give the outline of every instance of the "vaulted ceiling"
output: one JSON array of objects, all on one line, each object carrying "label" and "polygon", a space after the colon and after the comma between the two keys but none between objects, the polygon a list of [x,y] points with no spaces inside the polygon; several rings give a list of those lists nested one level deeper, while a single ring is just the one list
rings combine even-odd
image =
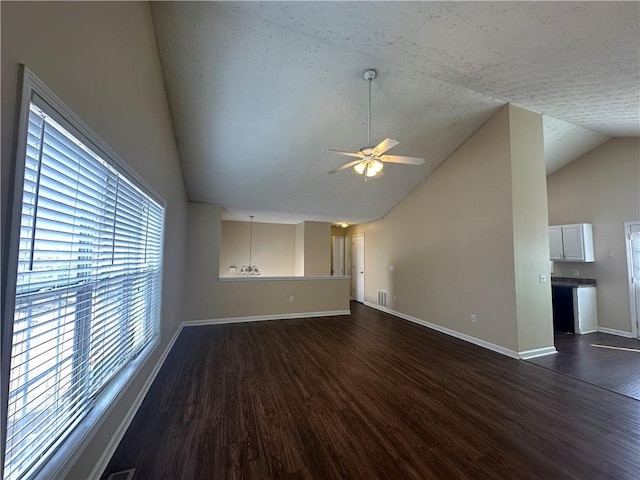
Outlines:
[{"label": "vaulted ceiling", "polygon": [[[226,219],[245,220],[253,213],[257,221],[291,223],[307,220],[357,223],[382,217],[507,102],[543,114],[547,173],[554,171],[613,136],[640,136],[640,8],[637,2],[152,2],[158,46],[189,200],[223,205]],[[383,176],[366,182],[350,169],[330,176],[326,173],[349,159],[325,152],[327,148],[354,151],[367,144],[367,83],[361,76],[370,67],[379,73],[372,86],[372,143],[390,137],[401,141],[389,154],[426,157],[425,166],[386,165]]]}]

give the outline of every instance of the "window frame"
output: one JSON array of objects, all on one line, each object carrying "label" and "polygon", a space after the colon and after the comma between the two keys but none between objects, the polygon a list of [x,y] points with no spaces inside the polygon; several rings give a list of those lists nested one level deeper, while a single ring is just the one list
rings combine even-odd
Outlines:
[{"label": "window frame", "polygon": [[19,74],[21,78],[16,117],[17,123],[13,160],[13,191],[9,197],[10,204],[5,232],[2,239],[4,252],[2,262],[2,308],[0,376],[0,479],[4,478],[4,460],[7,436],[7,419],[14,316],[22,203],[26,156],[27,134],[30,104],[34,96],[38,97],[37,103],[52,118],[94,151],[104,160],[162,206],[163,210],[160,264],[160,282],[158,296],[159,312],[155,334],[147,346],[131,361],[127,363],[103,389],[92,407],[67,436],[53,444],[45,461],[25,478],[36,479],[46,479],[64,477],[134,380],[151,355],[161,343],[163,310],[162,305],[163,291],[166,212],[166,201],[37,77],[25,65],[20,65]]}]

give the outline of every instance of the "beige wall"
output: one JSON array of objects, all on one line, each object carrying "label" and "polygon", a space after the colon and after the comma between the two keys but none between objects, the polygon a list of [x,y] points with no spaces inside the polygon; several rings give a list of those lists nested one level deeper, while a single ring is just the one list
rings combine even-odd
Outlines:
[{"label": "beige wall", "polygon": [[[306,277],[294,278],[290,277],[286,279],[245,279],[221,281],[218,286],[224,302],[219,308],[216,318],[228,318],[254,316],[305,314],[316,312],[344,312],[350,310],[348,293],[350,280],[345,277]],[[291,296],[295,297],[294,302],[289,301]]]},{"label": "beige wall", "polygon": [[[579,269],[580,277],[595,278],[597,283],[598,324],[602,327],[631,333],[630,307],[624,227],[624,222],[640,220],[640,138],[617,138],[609,141],[559,170],[547,178],[549,218],[550,225],[578,223],[593,223],[595,263],[554,263],[554,276],[572,276],[574,269]],[[613,258],[607,258],[607,250],[613,251]]]},{"label": "beige wall", "polygon": [[330,275],[331,271],[331,224],[322,222],[312,222],[309,221],[296,224],[295,255],[295,274],[298,276],[323,276]]},{"label": "beige wall", "polygon": [[217,286],[219,282],[219,255],[221,239],[222,217],[222,210],[220,206],[189,202],[188,207],[188,231],[185,300],[185,319],[189,320],[213,318],[218,318],[221,305],[225,300],[221,295]]},{"label": "beige wall", "polygon": [[[295,225],[260,223],[254,221],[253,230],[252,263],[258,267],[262,276],[294,276],[296,229]],[[221,277],[237,277],[240,271],[241,266],[248,264],[249,258],[250,222],[222,221],[219,275]],[[236,273],[230,273],[229,266],[236,266]]]},{"label": "beige wall", "polygon": [[1,2],[2,72],[1,88],[2,100],[2,215],[3,235],[7,233],[6,224],[8,187],[12,180],[9,174],[14,157],[14,140],[18,63],[24,63],[92,129],[167,201],[162,304],[161,344],[113,409],[69,473],[68,478],[86,478],[105,449],[183,318],[183,288],[186,236],[186,199],[156,46],[149,5],[145,3],[115,2],[15,2]]},{"label": "beige wall", "polygon": [[330,275],[331,271],[331,227],[330,223],[316,222],[305,222],[305,236],[304,240],[305,254],[305,259],[304,276],[319,276]]},{"label": "beige wall", "polygon": [[296,276],[304,276],[305,254],[305,245],[304,240],[305,226],[304,222],[298,223],[295,228],[295,249],[294,270]]},{"label": "beige wall", "polygon": [[[553,341],[553,331],[550,280],[546,178],[542,119],[540,115],[511,105],[510,112],[511,172],[514,251],[514,259],[519,351],[531,350],[543,345],[551,345]],[[540,273],[546,276],[546,283],[540,283]]]},{"label": "beige wall", "polygon": [[[381,220],[348,228],[349,239],[355,233],[365,233],[365,300],[375,304],[378,289],[388,290],[389,308],[516,352],[530,349],[551,347],[553,343],[549,286],[538,287],[538,273],[548,273],[548,251],[544,205],[528,208],[535,201],[530,197],[544,191],[544,166],[528,167],[522,164],[528,160],[540,162],[541,142],[540,117],[510,106],[502,110],[482,127],[418,187]],[[536,290],[530,303],[541,301],[543,317],[537,320],[522,316],[521,323],[536,322],[529,329],[535,333],[531,342],[518,338],[518,300],[525,302],[528,289]],[[536,184],[516,196],[512,196],[512,185],[517,188],[528,174],[535,174],[527,180]],[[517,144],[527,127],[534,127],[534,137],[521,147]],[[529,238],[524,223],[530,215],[535,229],[542,230]],[[521,265],[523,250],[531,246],[532,264]],[[533,146],[535,152],[529,157],[524,150]],[[476,324],[470,321],[470,314],[478,315]],[[517,131],[512,140],[510,130]],[[512,170],[512,154],[515,165]]]},{"label": "beige wall", "polygon": [[[205,320],[242,317],[285,314],[345,311],[349,310],[349,300],[348,296],[349,280],[345,278],[338,279],[334,277],[323,278],[277,279],[219,279],[218,252],[221,240],[221,207],[213,205],[190,203],[188,219],[188,240],[186,302],[186,320]],[[290,296],[294,296],[294,303],[290,302]]]}]

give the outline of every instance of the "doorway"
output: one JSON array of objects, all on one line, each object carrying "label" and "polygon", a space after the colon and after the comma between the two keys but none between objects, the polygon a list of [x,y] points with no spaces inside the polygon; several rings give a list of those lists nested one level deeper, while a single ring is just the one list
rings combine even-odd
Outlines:
[{"label": "doorway", "polygon": [[358,234],[353,236],[352,241],[352,253],[353,257],[352,274],[354,299],[360,303],[364,303],[364,272],[365,268],[364,247],[364,234]]},{"label": "doorway", "polygon": [[332,261],[331,276],[345,276],[345,238],[342,236],[332,236]]},{"label": "doorway", "polygon": [[625,233],[627,252],[628,272],[631,322],[632,334],[634,338],[640,338],[640,327],[639,329],[640,315],[640,222],[625,222]]}]

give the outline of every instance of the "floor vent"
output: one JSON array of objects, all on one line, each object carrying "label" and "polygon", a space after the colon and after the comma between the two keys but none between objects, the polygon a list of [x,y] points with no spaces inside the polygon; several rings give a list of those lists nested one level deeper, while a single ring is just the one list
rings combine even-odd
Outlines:
[{"label": "floor vent", "polygon": [[117,472],[111,473],[107,478],[107,480],[132,480],[135,472],[135,468],[130,469]]},{"label": "floor vent", "polygon": [[382,290],[378,290],[377,295],[377,303],[378,305],[386,308],[387,306],[387,291]]}]

